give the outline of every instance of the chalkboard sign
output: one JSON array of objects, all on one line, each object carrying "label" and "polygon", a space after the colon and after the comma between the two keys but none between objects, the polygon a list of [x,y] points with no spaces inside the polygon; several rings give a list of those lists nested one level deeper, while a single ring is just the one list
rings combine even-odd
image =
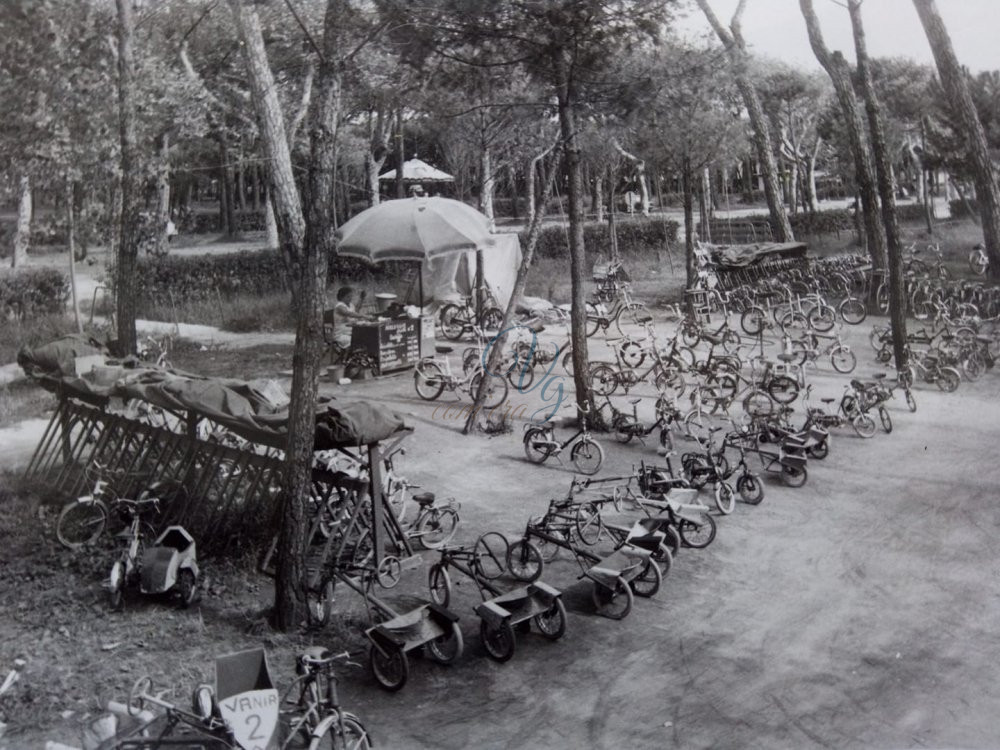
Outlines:
[{"label": "chalkboard sign", "polygon": [[384,373],[415,366],[420,357],[419,342],[418,321],[411,319],[387,321],[380,324],[379,339],[379,357],[380,371]]}]

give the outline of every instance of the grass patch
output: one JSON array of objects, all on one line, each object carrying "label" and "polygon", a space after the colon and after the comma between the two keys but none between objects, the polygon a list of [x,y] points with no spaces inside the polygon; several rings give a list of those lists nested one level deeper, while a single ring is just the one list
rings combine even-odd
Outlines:
[{"label": "grass patch", "polygon": [[171,360],[175,367],[201,375],[241,379],[270,378],[276,377],[280,371],[291,369],[292,363],[293,344],[265,345],[243,348],[207,348],[200,344],[183,340],[174,343],[171,353]]},{"label": "grass patch", "polygon": [[46,416],[55,408],[56,402],[55,396],[31,381],[21,380],[0,386],[0,429],[27,419],[38,418]]},{"label": "grass patch", "polygon": [[63,314],[38,315],[24,320],[9,320],[0,325],[0,364],[15,363],[17,353],[23,346],[34,347],[47,343],[66,334],[75,332],[75,327],[71,317]]},{"label": "grass patch", "polygon": [[295,325],[288,293],[280,291],[261,296],[245,294],[227,298],[217,295],[214,299],[190,300],[175,304],[145,304],[140,307],[139,316],[146,319],[180,323],[190,323],[216,326],[220,329],[240,333],[251,332],[294,331]]}]

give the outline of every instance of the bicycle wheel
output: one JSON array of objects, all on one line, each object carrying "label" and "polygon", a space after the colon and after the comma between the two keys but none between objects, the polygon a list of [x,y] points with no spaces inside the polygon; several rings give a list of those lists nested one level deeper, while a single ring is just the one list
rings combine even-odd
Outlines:
[{"label": "bicycle wheel", "polygon": [[555,446],[553,438],[548,429],[539,427],[536,427],[526,430],[523,440],[525,454],[528,460],[533,463],[540,464],[549,458],[555,450]]},{"label": "bicycle wheel", "polygon": [[437,399],[445,389],[444,375],[439,364],[432,362],[422,362],[417,365],[414,375],[414,385],[417,395],[422,399],[430,401]]},{"label": "bicycle wheel", "polygon": [[605,531],[603,519],[601,515],[599,506],[593,503],[585,503],[578,506],[575,521],[575,526],[578,538],[586,545],[593,546],[599,542]]},{"label": "bicycle wheel", "polygon": [[694,440],[703,440],[708,438],[709,434],[707,421],[703,413],[697,409],[692,409],[684,418],[683,423],[685,435]]},{"label": "bicycle wheel", "polygon": [[707,385],[712,386],[715,396],[719,399],[730,401],[736,396],[739,386],[738,380],[735,376],[728,372],[722,372],[720,373],[711,375],[707,380]]},{"label": "bicycle wheel", "polygon": [[507,569],[516,580],[529,583],[537,580],[541,575],[544,564],[542,555],[532,542],[526,539],[522,539],[510,545],[507,556]]},{"label": "bicycle wheel", "polygon": [[739,493],[741,498],[745,503],[755,505],[759,504],[763,500],[764,494],[764,487],[762,482],[756,474],[752,473],[745,473],[738,478],[736,484],[736,488]]},{"label": "bicycle wheel", "polygon": [[881,349],[885,347],[887,342],[891,340],[891,336],[888,327],[882,326],[873,326],[869,334],[869,342],[873,350],[877,352]]},{"label": "bicycle wheel", "polygon": [[507,662],[513,657],[516,647],[516,637],[509,621],[505,620],[495,627],[486,620],[480,620],[480,638],[488,656],[494,660],[501,663]]},{"label": "bicycle wheel", "polygon": [[370,736],[358,718],[345,712],[341,712],[340,722],[333,721],[321,736],[312,738],[307,750],[371,750],[372,746]]},{"label": "bicycle wheel", "polygon": [[616,620],[624,619],[632,609],[633,603],[633,593],[631,588],[622,576],[618,576],[612,588],[594,581],[592,589],[592,599],[598,614]]},{"label": "bicycle wheel", "polygon": [[493,580],[500,577],[506,570],[506,562],[509,551],[509,545],[506,538],[498,532],[488,532],[479,537],[473,548],[474,556],[473,570],[478,576],[487,580]]},{"label": "bicycle wheel", "polygon": [[324,627],[329,623],[334,597],[334,580],[330,578],[322,582],[318,590],[307,590],[306,597],[308,614],[310,623],[320,628]]},{"label": "bicycle wheel", "polygon": [[590,385],[594,393],[601,396],[610,396],[618,388],[619,380],[617,373],[610,365],[602,363],[592,367],[589,375]]},{"label": "bicycle wheel", "polygon": [[409,668],[407,656],[401,649],[392,649],[384,653],[374,644],[369,648],[369,671],[381,687],[390,692],[398,692],[406,683],[409,676]]},{"label": "bicycle wheel", "polygon": [[419,543],[426,549],[439,549],[448,543],[454,536],[459,520],[457,512],[452,508],[441,508],[431,507],[424,512],[416,524],[414,531]]},{"label": "bicycle wheel", "polygon": [[603,450],[599,443],[589,438],[582,438],[571,449],[570,458],[573,465],[580,474],[592,475],[599,471],[604,459]]},{"label": "bicycle wheel", "polygon": [[652,316],[644,304],[633,302],[621,308],[615,318],[615,325],[620,335],[626,335],[625,325],[641,326],[652,321]]},{"label": "bicycle wheel", "polygon": [[815,445],[812,446],[807,450],[809,457],[819,460],[825,459],[829,453],[829,438],[828,436]]},{"label": "bicycle wheel", "polygon": [[600,326],[601,317],[597,308],[593,303],[588,302],[585,306],[586,312],[586,316],[585,333],[588,338],[595,335]]},{"label": "bicycle wheel", "polygon": [[693,349],[701,341],[700,328],[693,322],[686,319],[681,327],[681,338],[685,346]]},{"label": "bicycle wheel", "polygon": [[642,347],[638,342],[631,340],[625,340],[618,348],[618,355],[622,362],[629,367],[634,368],[639,368],[645,360],[645,353]]},{"label": "bicycle wheel", "polygon": [[108,581],[109,607],[111,611],[118,612],[124,608],[124,593],[126,573],[126,565],[120,560],[113,564],[110,572]]},{"label": "bicycle wheel", "polygon": [[796,311],[788,311],[783,315],[779,321],[779,326],[785,334],[794,335],[798,335],[806,332],[809,327],[809,323],[805,315]]},{"label": "bicycle wheel", "polygon": [[682,544],[681,537],[676,527],[672,524],[668,523],[664,523],[659,527],[665,534],[664,543],[671,552],[672,557],[676,557]]},{"label": "bicycle wheel", "polygon": [[503,321],[503,313],[498,307],[490,307],[483,311],[482,317],[480,319],[480,326],[485,331],[498,331]]},{"label": "bicycle wheel", "polygon": [[760,308],[755,306],[748,309],[741,315],[740,324],[745,333],[752,336],[758,336],[763,329],[766,319],[766,313]]},{"label": "bicycle wheel", "polygon": [[425,644],[428,653],[434,661],[440,664],[449,664],[460,658],[464,649],[464,642],[461,630],[457,622],[452,622],[443,634]]},{"label": "bicycle wheel", "polygon": [[[489,376],[486,388],[486,392],[483,404],[483,408],[488,410],[496,408],[506,401],[509,391],[508,384],[506,378]],[[484,372],[479,372],[470,380],[470,396],[474,400],[481,381],[484,376]]]},{"label": "bicycle wheel", "polygon": [[715,483],[713,491],[714,501],[717,509],[724,515],[728,515],[732,513],[735,507],[735,494],[732,487],[726,481],[720,481]]},{"label": "bicycle wheel", "polygon": [[834,309],[827,304],[823,303],[811,309],[808,314],[807,319],[812,328],[819,332],[824,333],[832,329],[836,323],[837,313]]},{"label": "bicycle wheel", "polygon": [[910,412],[914,414],[917,410],[917,404],[912,392],[909,388],[905,388],[905,401]]},{"label": "bicycle wheel", "polygon": [[768,385],[768,393],[778,404],[788,404],[793,402],[799,396],[799,386],[796,380],[784,375],[780,375],[772,378]]},{"label": "bicycle wheel", "polygon": [[683,375],[680,369],[672,366],[663,366],[659,371],[654,380],[654,386],[658,392],[662,392],[668,388],[672,389],[678,396],[684,393],[686,385]]},{"label": "bicycle wheel", "polygon": [[452,341],[456,341],[460,339],[465,329],[465,322],[463,319],[463,309],[454,304],[447,304],[441,310],[439,318],[441,330],[445,338]]},{"label": "bicycle wheel", "polygon": [[751,416],[761,416],[765,417],[771,415],[774,410],[774,401],[766,392],[758,390],[753,390],[744,398],[743,405],[744,411]]},{"label": "bicycle wheel", "polygon": [[808,475],[805,467],[800,468],[791,466],[782,466],[781,474],[781,478],[785,485],[793,488],[797,488],[802,486],[806,483]]},{"label": "bicycle wheel", "polygon": [[831,352],[830,357],[833,368],[838,372],[843,374],[847,374],[853,371],[856,366],[856,357],[851,349],[845,345],[841,345],[834,348]]},{"label": "bicycle wheel", "polygon": [[715,519],[706,513],[697,521],[682,518],[679,523],[679,531],[683,545],[693,548],[702,549],[708,546],[715,538],[717,529]]},{"label": "bicycle wheel", "polygon": [[989,264],[988,257],[982,251],[976,250],[970,251],[969,258],[968,257],[970,269],[975,275],[981,276],[985,275],[987,269]]},{"label": "bicycle wheel", "polygon": [[534,616],[533,620],[540,633],[546,638],[550,640],[557,640],[565,633],[567,617],[565,607],[560,598],[556,598],[552,603],[548,610],[539,614]]},{"label": "bicycle wheel", "polygon": [[878,309],[883,315],[887,313],[889,309],[889,292],[887,284],[882,284],[878,289],[876,295],[876,304]]},{"label": "bicycle wheel", "polygon": [[645,598],[649,598],[655,595],[659,590],[662,584],[662,573],[658,565],[649,557],[645,562],[643,569],[637,577],[629,581],[629,586],[634,594]]},{"label": "bicycle wheel", "polygon": [[867,310],[865,304],[861,299],[854,297],[848,297],[841,302],[838,308],[838,312],[845,323],[852,325],[857,325],[863,322],[867,316]]},{"label": "bicycle wheel", "polygon": [[738,350],[741,344],[741,338],[735,330],[727,328],[722,336],[722,349],[728,354],[732,354]]},{"label": "bicycle wheel", "polygon": [[108,510],[102,500],[91,499],[79,499],[66,504],[59,513],[56,526],[56,534],[59,542],[69,550],[77,550],[86,545],[91,544],[97,540],[106,528],[108,517]]},{"label": "bicycle wheel", "polygon": [[[563,548],[559,545],[546,539],[537,538],[532,542],[540,553],[544,563],[552,563],[558,556]],[[566,541],[566,535],[560,529],[549,529],[546,533],[552,536]]]},{"label": "bicycle wheel", "polygon": [[975,352],[966,358],[962,364],[962,369],[968,380],[974,382],[978,380],[985,371],[985,364],[981,355]]},{"label": "bicycle wheel", "polygon": [[450,603],[451,589],[450,577],[444,564],[439,562],[431,566],[428,573],[428,580],[430,597],[433,602],[443,607],[447,607]]},{"label": "bicycle wheel", "polygon": [[854,430],[859,437],[865,438],[869,438],[873,437],[876,431],[876,425],[874,420],[868,413],[862,413],[855,416],[852,421],[852,425]]},{"label": "bicycle wheel", "polygon": [[887,434],[891,433],[893,428],[891,417],[887,409],[884,405],[879,405],[878,408],[879,417],[884,431]]},{"label": "bicycle wheel", "polygon": [[940,367],[935,382],[939,389],[948,393],[954,392],[959,387],[961,378],[957,370],[951,367]]}]

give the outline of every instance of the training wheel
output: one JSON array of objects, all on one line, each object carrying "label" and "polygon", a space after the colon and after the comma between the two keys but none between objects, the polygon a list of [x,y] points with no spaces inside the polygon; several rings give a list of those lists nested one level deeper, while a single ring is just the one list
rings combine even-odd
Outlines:
[{"label": "training wheel", "polygon": [[400,558],[394,556],[387,556],[382,559],[376,571],[376,579],[381,588],[390,589],[396,586],[400,582],[402,570]]}]

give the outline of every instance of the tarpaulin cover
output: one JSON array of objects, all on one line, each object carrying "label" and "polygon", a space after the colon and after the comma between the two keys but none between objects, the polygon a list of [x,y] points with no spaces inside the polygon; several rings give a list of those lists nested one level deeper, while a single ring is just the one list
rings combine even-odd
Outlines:
[{"label": "tarpaulin cover", "polygon": [[807,247],[805,243],[797,242],[787,243],[759,243],[740,245],[705,245],[710,249],[712,261],[720,267],[745,267],[754,263],[776,258],[804,257]]},{"label": "tarpaulin cover", "polygon": [[75,358],[84,356],[108,353],[96,340],[81,334],[70,334],[33,349],[24,346],[18,353],[17,362],[27,374],[43,374],[71,376],[75,374]]},{"label": "tarpaulin cover", "polygon": [[[287,440],[288,422],[288,407],[276,408],[265,395],[262,382],[207,377],[155,368],[137,368],[130,370],[111,385],[104,386],[82,377],[41,377],[40,382],[51,390],[92,403],[104,403],[110,398],[139,399],[178,414],[191,413],[210,420],[252,442],[284,449]],[[317,403],[315,450],[364,445],[383,440],[406,428],[402,415],[384,407],[366,402],[346,402],[326,398]]]}]

